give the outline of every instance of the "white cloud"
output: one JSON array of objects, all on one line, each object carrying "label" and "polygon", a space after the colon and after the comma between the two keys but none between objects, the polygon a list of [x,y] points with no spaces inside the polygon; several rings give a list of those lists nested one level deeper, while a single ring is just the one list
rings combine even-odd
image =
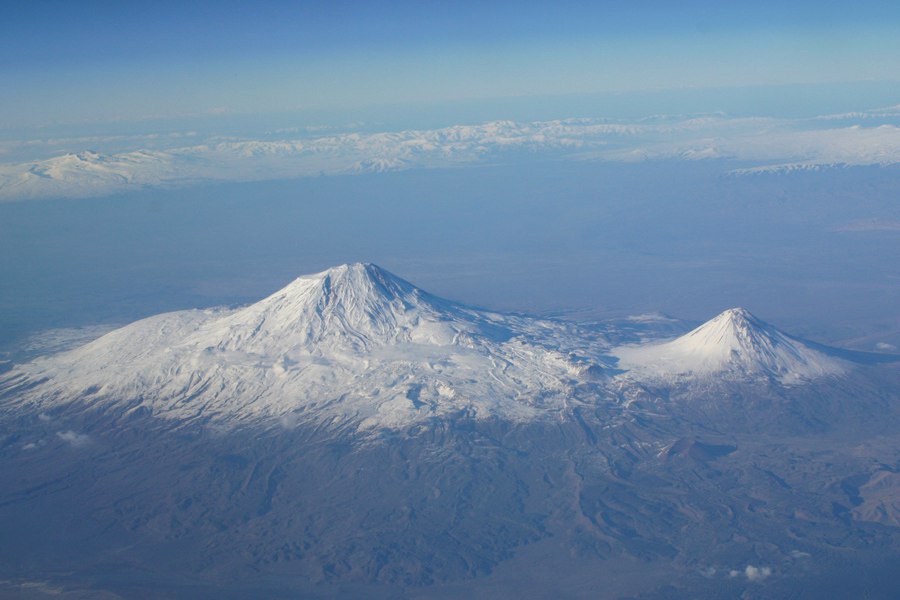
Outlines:
[{"label": "white cloud", "polygon": [[770,567],[756,567],[752,565],[748,565],[745,569],[744,573],[748,580],[753,581],[760,581],[769,577],[773,573]]},{"label": "white cloud", "polygon": [[59,432],[56,435],[63,441],[75,447],[84,446],[90,442],[90,436],[85,434],[81,434],[71,430]]},{"label": "white cloud", "polygon": [[764,566],[760,567],[752,565],[747,565],[743,571],[737,570],[732,570],[728,573],[730,577],[734,578],[742,576],[746,577],[748,581],[757,582],[761,581],[772,575],[772,568]]}]

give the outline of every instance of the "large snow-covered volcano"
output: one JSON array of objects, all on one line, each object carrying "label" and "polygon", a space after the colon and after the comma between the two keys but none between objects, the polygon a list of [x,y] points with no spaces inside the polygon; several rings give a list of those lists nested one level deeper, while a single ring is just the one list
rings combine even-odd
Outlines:
[{"label": "large snow-covered volcano", "polygon": [[91,405],[127,414],[136,409],[163,418],[231,426],[260,420],[350,422],[362,427],[404,425],[437,415],[466,411],[480,417],[495,415],[518,421],[562,409],[570,387],[584,372],[595,378],[602,367],[571,355],[573,341],[584,354],[601,358],[603,339],[576,334],[573,325],[516,316],[506,316],[472,309],[433,296],[372,264],[350,264],[298,278],[280,291],[250,306],[234,310],[193,310],[165,314],[138,321],[73,351],[25,364],[8,376],[6,386],[40,384],[19,396],[23,401],[54,406],[74,398],[89,398]]},{"label": "large snow-covered volcano", "polygon": [[666,343],[620,347],[614,350],[621,368],[631,371],[633,376],[663,379],[720,378],[771,378],[785,384],[794,384],[828,375],[843,373],[848,365],[843,361],[817,350],[763,322],[743,308],[732,308],[677,339]]}]

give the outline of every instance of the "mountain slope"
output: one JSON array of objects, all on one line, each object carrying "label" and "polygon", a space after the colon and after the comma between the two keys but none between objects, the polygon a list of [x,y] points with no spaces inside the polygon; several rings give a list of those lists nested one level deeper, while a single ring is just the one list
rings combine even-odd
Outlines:
[{"label": "mountain slope", "polygon": [[127,415],[137,411],[176,421],[232,426],[262,421],[290,425],[302,420],[353,424],[361,428],[401,426],[435,416],[468,411],[478,417],[500,416],[512,420],[530,419],[562,409],[577,378],[589,372],[594,379],[603,367],[565,353],[567,341],[599,358],[604,341],[571,334],[572,325],[474,310],[438,298],[371,264],[355,264],[336,267],[315,275],[301,277],[274,294],[250,306],[235,310],[182,311],[145,319],[115,331],[77,350],[27,363],[7,374],[5,386],[37,386],[19,395],[21,400],[51,409],[87,397],[91,405]]},{"label": "mountain slope", "polygon": [[783,333],[741,308],[733,308],[726,311],[692,331],[670,342],[640,346],[623,346],[612,351],[619,359],[619,367],[630,371],[632,377],[664,379],[723,377],[729,378],[769,378],[788,385],[800,383],[825,376],[843,373],[850,366],[843,361],[813,348]]}]

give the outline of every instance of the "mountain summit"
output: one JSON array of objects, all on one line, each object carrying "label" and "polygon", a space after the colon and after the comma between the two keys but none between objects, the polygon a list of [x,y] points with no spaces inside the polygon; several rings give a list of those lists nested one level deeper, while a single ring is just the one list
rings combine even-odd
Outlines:
[{"label": "mountain summit", "polygon": [[418,341],[448,344],[463,334],[489,334],[477,312],[466,310],[451,302],[434,297],[404,280],[373,264],[355,263],[337,266],[316,274],[300,277],[274,294],[221,320],[216,328],[208,327],[204,337],[215,348],[266,353],[304,348],[312,352],[325,352],[329,347],[363,352],[377,346],[392,343]]},{"label": "mountain summit", "polygon": [[816,350],[759,319],[743,308],[731,308],[677,339],[665,343],[642,346],[624,346],[615,350],[622,368],[634,370],[637,374],[661,379],[718,376],[747,377],[768,377],[785,384],[793,384],[827,375],[840,373],[845,370],[843,361]]}]

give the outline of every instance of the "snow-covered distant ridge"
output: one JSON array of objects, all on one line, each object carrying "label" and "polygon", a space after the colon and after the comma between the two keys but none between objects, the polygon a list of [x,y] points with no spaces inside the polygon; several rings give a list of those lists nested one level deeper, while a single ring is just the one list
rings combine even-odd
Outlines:
[{"label": "snow-covered distant ridge", "polygon": [[731,308],[688,333],[669,342],[637,346],[621,346],[612,352],[619,358],[619,365],[630,377],[666,380],[704,379],[709,377],[726,378],[770,378],[786,385],[797,384],[826,376],[844,373],[850,367],[846,362],[809,346],[762,321],[743,308]]},{"label": "snow-covered distant ridge", "polygon": [[431,129],[368,133],[355,132],[298,139],[227,139],[211,137],[193,145],[106,153],[80,150],[33,161],[0,164],[0,201],[58,197],[89,197],[153,186],[180,186],[199,182],[256,181],[336,174],[368,173],[419,168],[441,168],[515,160],[525,156],[617,161],[734,159],[751,165],[735,174],[806,169],[837,165],[888,165],[900,163],[900,128],[891,123],[843,126],[823,129],[822,122],[765,118],[739,118],[713,115],[701,117],[657,118],[614,123],[603,119],[566,119],[526,122],[504,120]]},{"label": "snow-covered distant ridge", "polygon": [[282,140],[230,140],[210,139],[206,143],[168,149],[140,150],[110,154],[91,151],[72,152],[38,161],[0,164],[0,201],[58,197],[78,198],[102,195],[152,186],[176,186],[205,181],[252,181],[315,176],[389,171],[420,167],[448,167],[486,161],[501,153],[518,150],[532,151],[579,147],[594,137],[624,131],[608,125],[574,125],[563,120],[529,123],[494,121],[476,125],[458,125],[439,129],[370,133],[348,133],[308,139]]}]

